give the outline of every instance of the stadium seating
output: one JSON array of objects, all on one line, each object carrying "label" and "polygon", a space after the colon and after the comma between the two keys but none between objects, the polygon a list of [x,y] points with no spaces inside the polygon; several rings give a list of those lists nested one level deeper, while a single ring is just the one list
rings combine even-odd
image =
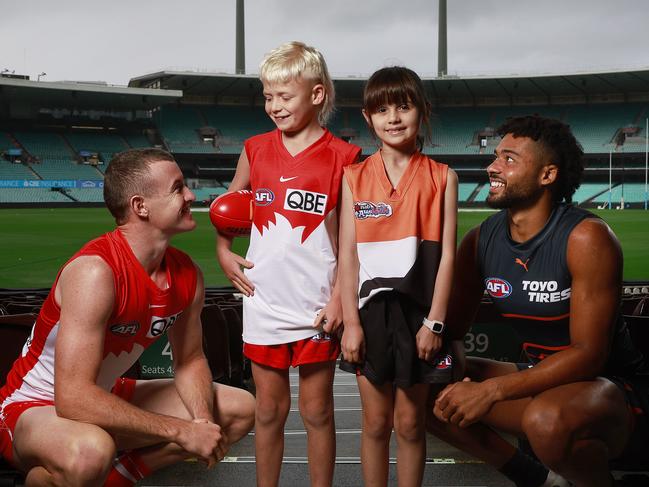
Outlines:
[{"label": "stadium seating", "polygon": [[490,114],[490,119],[489,126],[495,129],[505,122],[508,117],[522,116],[532,114],[537,114],[546,117],[558,119],[562,119],[562,109],[558,107],[552,106],[524,105],[526,106],[519,106],[497,107],[489,108]]},{"label": "stadium seating", "polygon": [[30,169],[28,165],[24,164],[18,164],[0,160],[0,180],[28,180],[37,179],[36,174]]},{"label": "stadium seating", "polygon": [[86,179],[93,180],[102,179],[101,173],[93,167],[77,163],[78,156],[74,148],[63,135],[57,133],[20,131],[13,133],[17,141],[33,156],[40,162],[28,165],[36,176],[32,175],[26,179],[67,180],[75,180]]},{"label": "stadium seating", "polygon": [[73,199],[79,202],[104,203],[103,193],[103,189],[99,188],[71,188],[67,190],[67,194]]},{"label": "stadium seating", "polygon": [[489,185],[487,182],[483,183],[479,190],[474,199],[474,201],[479,202],[484,202],[486,199],[488,195],[489,191]]},{"label": "stadium seating", "polygon": [[193,106],[167,106],[156,112],[154,120],[167,146],[171,152],[184,153],[197,153],[212,154],[217,152],[216,147],[211,143],[205,143],[200,140],[198,130],[200,128],[209,125],[197,107]]},{"label": "stadium seating", "polygon": [[152,147],[146,136],[142,135],[125,135],[124,138],[128,144],[132,148],[143,148]]},{"label": "stadium seating", "polygon": [[645,187],[645,183],[624,183],[624,201],[628,203],[639,203],[644,202],[647,196]]},{"label": "stadium seating", "polygon": [[217,196],[222,194],[226,192],[227,188],[223,186],[218,187],[204,187],[193,189],[192,190],[196,197],[196,201],[211,201],[213,195]]},{"label": "stadium seating", "polygon": [[97,133],[72,133],[65,136],[71,145],[77,152],[82,151],[87,151],[93,153],[97,153],[102,156],[101,161],[108,162],[113,153],[120,152],[129,148],[127,142],[120,136],[115,134]]},{"label": "stadium seating", "polygon": [[[620,205],[623,197],[625,203],[640,203],[645,201],[645,187],[644,183],[625,183],[624,185],[620,184],[613,186],[610,197],[613,207],[616,207]],[[608,203],[609,197],[608,185],[607,184],[605,191],[593,200],[595,202],[599,204]]]},{"label": "stadium seating", "polygon": [[52,190],[48,188],[2,188],[0,191],[0,203],[37,203],[41,204],[56,203],[70,203],[74,201],[60,192]]},{"label": "stadium seating", "polygon": [[2,131],[0,131],[0,154],[10,149],[15,148],[14,144],[10,137],[6,132]]},{"label": "stadium seating", "polygon": [[13,146],[10,139],[8,134],[4,131],[0,131],[0,151],[3,151],[13,147]]},{"label": "stadium seating", "polygon": [[201,107],[200,110],[206,121],[206,125],[217,129],[219,135],[216,142],[219,152],[229,154],[239,154],[243,147],[243,141],[253,135],[269,131],[273,129],[274,125],[261,106],[209,106],[207,107]]},{"label": "stadium seating", "polygon": [[565,114],[564,121],[569,124],[577,140],[582,144],[585,153],[607,153],[616,149],[614,138],[618,129],[633,124],[639,112],[639,106],[635,104],[593,104],[591,105],[574,105],[567,107]]},{"label": "stadium seating", "polygon": [[[431,142],[424,147],[424,153],[450,164],[459,172],[460,182],[459,203],[482,204],[489,188],[478,182],[472,171],[483,170],[499,138],[492,133],[507,117],[532,113],[557,118],[569,123],[588,154],[603,154],[614,149],[614,168],[625,167],[625,202],[636,205],[644,201],[644,191],[632,184],[640,182],[639,172],[644,166],[644,159],[628,155],[645,150],[640,141],[644,128],[640,122],[649,112],[649,105],[640,103],[596,103],[571,105],[480,106],[436,107],[431,120]],[[199,201],[209,200],[209,196],[223,192],[219,178],[230,178],[244,140],[252,135],[273,129],[273,125],[260,105],[166,105],[155,111],[151,122],[166,146],[181,160],[186,153],[189,159],[183,169],[189,171],[192,166],[200,177],[207,175],[215,181],[201,181],[201,186],[195,192]],[[151,139],[133,129],[122,135],[107,129],[99,132],[28,130],[0,131],[0,151],[21,146],[25,151],[22,165],[0,161],[0,180],[101,180],[106,167],[115,153],[131,147],[151,147]],[[379,144],[369,131],[358,107],[342,106],[335,111],[329,126],[333,133],[361,147],[365,157],[375,151]],[[588,159],[588,167],[595,170],[586,174],[585,182],[575,195],[574,201],[585,205],[607,203],[606,188],[593,180],[609,162],[604,156]],[[3,191],[3,203],[14,196],[18,198],[15,202],[59,202],[61,195],[41,196],[48,191],[26,193],[21,197],[14,191]],[[100,192],[74,190],[63,201],[96,203],[101,201]],[[79,152],[85,150],[99,154],[104,165],[79,164]],[[637,127],[631,141],[617,146],[619,130],[629,126]],[[215,133],[214,141],[203,141],[200,131],[210,127]],[[614,176],[614,183],[621,184],[619,171]],[[622,196],[620,187],[613,196],[613,200]],[[486,138],[486,144],[480,144],[480,138]]]},{"label": "stadium seating", "polygon": [[36,157],[41,159],[66,160],[71,161],[75,159],[75,155],[73,149],[68,145],[63,136],[57,133],[43,132],[25,132],[21,131],[12,133],[21,145],[31,154]]},{"label": "stadium seating", "polygon": [[462,107],[450,108],[437,108],[431,121],[432,135],[432,146],[426,146],[424,152],[435,155],[442,154],[446,155],[461,154],[477,154],[481,151],[477,144],[472,145],[476,133],[488,127],[489,119],[489,111],[485,109],[478,109]]},{"label": "stadium seating", "polygon": [[228,382],[230,371],[230,350],[228,346],[219,346],[229,343],[230,338],[228,326],[225,318],[221,310],[217,304],[206,304],[201,313],[201,319],[204,334],[203,339],[205,352],[212,375],[213,380],[221,382]]},{"label": "stadium seating", "polygon": [[32,164],[30,168],[35,172],[43,179],[48,180],[97,180],[102,179],[102,174],[96,167],[78,163],[72,160],[52,159],[42,159],[40,164]]},{"label": "stadium seating", "polygon": [[329,124],[329,129],[337,136],[347,139],[352,143],[362,148],[362,153],[368,155],[376,151],[378,147],[378,142],[371,133],[361,113],[361,109],[356,107],[342,107],[336,109]]},{"label": "stadium seating", "polygon": [[582,183],[573,196],[573,202],[576,204],[581,204],[589,201],[603,193],[608,191],[609,185],[606,183],[590,183],[586,182]]},{"label": "stadium seating", "polygon": [[467,202],[477,187],[477,183],[459,183],[458,194],[458,202]]}]

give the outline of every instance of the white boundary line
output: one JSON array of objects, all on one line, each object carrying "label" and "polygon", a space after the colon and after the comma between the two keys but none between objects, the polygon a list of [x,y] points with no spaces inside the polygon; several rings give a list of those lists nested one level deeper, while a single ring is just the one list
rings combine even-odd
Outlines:
[{"label": "white boundary line", "polygon": [[[333,397],[360,397],[359,393],[333,393]],[[295,399],[299,398],[299,394],[291,394],[291,399]]]},{"label": "white boundary line", "polygon": [[[425,463],[428,465],[472,465],[470,464],[481,465],[485,463],[474,460],[464,460],[452,458],[427,458]],[[245,464],[255,463],[255,456],[226,456],[222,461],[222,463],[247,463]],[[284,464],[308,464],[308,457],[288,456],[284,456],[282,462]],[[358,457],[351,456],[349,457],[336,457],[335,464],[361,464],[361,459]],[[389,462],[391,464],[396,464],[396,457],[390,457]],[[197,461],[195,460],[187,460],[190,461]]]},{"label": "white boundary line", "polygon": [[[334,408],[334,413],[337,412],[345,412],[358,411],[362,411],[362,409],[359,405],[359,407],[348,407]],[[291,412],[299,412],[299,408],[292,408],[288,411]]]}]

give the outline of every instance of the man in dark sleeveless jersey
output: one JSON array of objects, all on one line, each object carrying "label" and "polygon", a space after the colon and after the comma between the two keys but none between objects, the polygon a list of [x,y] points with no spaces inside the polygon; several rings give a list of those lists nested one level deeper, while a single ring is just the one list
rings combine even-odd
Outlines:
[{"label": "man in dark sleeveless jersey", "polygon": [[[172,236],[196,228],[189,208],[195,197],[186,184],[172,155],[157,148],[125,151],[113,158],[105,174],[104,198],[117,223],[116,229],[86,244],[63,266],[38,316],[31,335],[0,390],[0,454],[26,473],[25,485],[92,486],[129,487],[154,470],[193,456],[211,465],[222,459],[229,445],[248,433],[254,423],[254,398],[246,391],[214,383],[203,351],[200,316],[204,299],[203,275],[186,254],[168,245]],[[175,378],[143,381],[121,378],[146,348],[166,332],[172,349]]]},{"label": "man in dark sleeveless jersey", "polygon": [[583,169],[583,153],[568,126],[559,121],[534,116],[510,119],[498,130],[502,138],[488,171],[490,186],[487,204],[501,210],[466,235],[458,250],[455,280],[445,339],[461,339],[471,325],[485,288],[504,322],[509,322],[522,338],[529,364],[515,364],[476,358],[467,359],[466,380],[448,386],[437,398],[428,430],[500,469],[519,486],[566,485],[547,477],[547,470],[536,468],[531,460],[496,434],[492,428],[526,439],[540,462],[575,485],[592,487],[613,485],[608,461],[646,449],[646,387],[637,375],[643,365],[643,356],[635,349],[620,314],[622,255],[618,241],[609,227],[595,215],[570,205],[571,197],[579,185]]}]

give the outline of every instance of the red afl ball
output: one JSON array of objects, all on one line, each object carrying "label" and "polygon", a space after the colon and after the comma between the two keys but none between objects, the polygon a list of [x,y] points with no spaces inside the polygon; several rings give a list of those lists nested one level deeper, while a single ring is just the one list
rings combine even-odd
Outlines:
[{"label": "red afl ball", "polygon": [[241,190],[233,192],[228,192],[218,197],[211,203],[209,214],[211,222],[220,234],[233,237],[248,236],[251,230],[252,222],[254,194],[249,190]]}]

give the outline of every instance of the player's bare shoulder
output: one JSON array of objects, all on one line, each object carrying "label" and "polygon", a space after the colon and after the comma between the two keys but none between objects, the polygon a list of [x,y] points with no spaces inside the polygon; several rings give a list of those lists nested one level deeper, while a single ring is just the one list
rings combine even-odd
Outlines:
[{"label": "player's bare shoulder", "polygon": [[620,248],[619,240],[613,231],[605,221],[599,218],[586,218],[575,226],[569,237],[568,243],[569,247],[586,250],[593,245],[610,245],[617,248]]},{"label": "player's bare shoulder", "polygon": [[586,218],[575,226],[568,239],[567,254],[567,260],[568,264],[571,269],[581,263],[590,266],[596,265],[598,269],[606,265],[614,264],[613,267],[617,267],[618,262],[621,267],[622,255],[622,250],[618,239],[615,234],[605,221],[599,218]]},{"label": "player's bare shoulder", "polygon": [[104,259],[97,255],[84,255],[76,258],[67,263],[61,272],[56,285],[55,292],[55,297],[57,304],[61,304],[61,292],[62,288],[70,290],[71,288],[76,289],[78,293],[89,292],[96,294],[100,292],[108,292],[112,294],[114,287],[114,277],[112,269]]}]

